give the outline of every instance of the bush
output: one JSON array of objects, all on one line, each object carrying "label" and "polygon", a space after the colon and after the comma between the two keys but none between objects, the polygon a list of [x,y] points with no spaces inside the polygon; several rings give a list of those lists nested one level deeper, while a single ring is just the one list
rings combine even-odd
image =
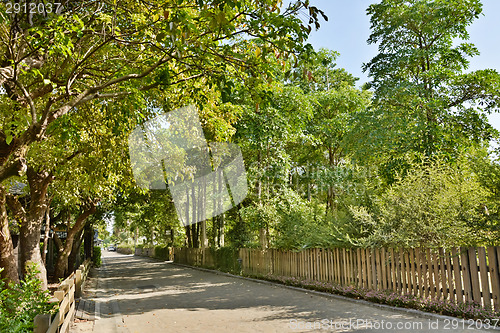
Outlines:
[{"label": "bush", "polygon": [[165,260],[170,260],[169,253],[170,253],[169,250],[171,248],[167,247],[159,246],[155,246],[154,251],[154,257],[158,259]]},{"label": "bush", "polygon": [[24,280],[17,284],[10,284],[7,288],[4,281],[0,279],[0,332],[33,332],[34,325],[33,321],[36,315],[55,312],[56,304],[49,304],[50,292],[41,290],[41,281],[36,278],[37,271],[34,265],[28,267],[28,271]]},{"label": "bush", "polygon": [[101,248],[98,246],[94,246],[93,256],[92,260],[95,267],[100,267],[102,263],[101,254]]},{"label": "bush", "polygon": [[424,165],[416,165],[404,177],[400,177],[379,197],[374,200],[374,207],[350,207],[354,217],[360,224],[373,229],[373,234],[367,238],[368,244],[373,244],[385,246],[423,247],[434,246],[477,246],[480,239],[487,236],[480,226],[487,216],[485,209],[490,193],[480,182],[478,176],[468,168],[465,162],[460,162],[458,166],[449,165],[439,161]]},{"label": "bush", "polygon": [[239,264],[237,260],[239,257],[239,251],[237,248],[229,247],[223,247],[218,249],[211,249],[213,255],[215,260],[216,269],[221,271],[234,273],[239,274],[240,270]]},{"label": "bush", "polygon": [[117,247],[117,252],[123,254],[127,254],[127,255],[135,253],[134,252],[134,250],[130,247]]}]

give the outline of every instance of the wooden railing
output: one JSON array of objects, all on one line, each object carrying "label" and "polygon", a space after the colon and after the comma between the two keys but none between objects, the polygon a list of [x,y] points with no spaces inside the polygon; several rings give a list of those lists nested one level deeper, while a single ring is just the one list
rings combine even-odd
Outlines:
[{"label": "wooden railing", "polygon": [[34,333],[65,333],[69,332],[69,328],[75,312],[75,297],[80,297],[82,292],[83,284],[87,277],[91,264],[90,259],[87,259],[82,265],[66,279],[60,283],[58,290],[54,292],[54,296],[53,301],[59,303],[59,308],[57,313],[53,316],[48,314],[36,315],[34,322]]},{"label": "wooden railing", "polygon": [[[457,248],[443,249],[418,248],[400,249],[389,248],[349,249],[340,248],[330,249],[309,249],[298,252],[272,249],[265,250],[249,249],[239,249],[242,273],[250,275],[268,275],[294,277],[315,281],[330,282],[342,285],[350,285],[373,290],[390,290],[403,294],[411,294],[423,298],[446,299],[458,302],[475,301],[486,307],[500,310],[500,247]],[[176,261],[196,266],[214,267],[214,259],[211,252],[204,249],[176,249]]]}]

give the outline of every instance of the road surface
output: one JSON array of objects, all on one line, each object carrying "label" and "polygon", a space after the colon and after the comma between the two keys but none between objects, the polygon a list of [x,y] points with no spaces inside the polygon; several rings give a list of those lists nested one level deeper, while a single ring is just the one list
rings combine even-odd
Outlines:
[{"label": "road surface", "polygon": [[254,332],[469,332],[474,331],[456,322],[424,318],[420,318],[412,314],[398,312],[362,303],[317,295],[270,284],[264,284],[228,276],[201,271],[151,259],[103,251],[103,265],[98,271],[97,285],[91,283],[86,293],[86,297],[95,301],[97,321],[73,324],[72,332],[125,332],[129,333],[184,332],[215,332],[219,333]]}]

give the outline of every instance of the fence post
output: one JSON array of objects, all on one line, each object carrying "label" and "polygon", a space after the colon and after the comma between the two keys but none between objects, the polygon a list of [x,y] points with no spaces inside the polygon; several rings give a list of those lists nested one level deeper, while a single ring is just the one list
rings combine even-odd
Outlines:
[{"label": "fence post", "polygon": [[80,297],[82,292],[82,270],[78,269],[75,273],[75,295],[76,297]]},{"label": "fence post", "polygon": [[46,333],[49,327],[50,327],[51,315],[49,314],[39,314],[35,316],[34,321],[34,333]]}]

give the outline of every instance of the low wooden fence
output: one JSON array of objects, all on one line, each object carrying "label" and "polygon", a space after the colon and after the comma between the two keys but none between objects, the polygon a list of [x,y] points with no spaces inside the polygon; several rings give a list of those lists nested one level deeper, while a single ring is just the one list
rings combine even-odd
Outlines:
[{"label": "low wooden fence", "polygon": [[65,333],[69,332],[69,328],[75,312],[75,297],[80,297],[82,292],[83,284],[87,277],[91,264],[90,259],[87,259],[82,265],[66,279],[60,283],[58,290],[54,292],[54,302],[59,302],[59,308],[57,313],[53,316],[48,314],[36,315],[34,322],[34,333]]},{"label": "low wooden fence", "polygon": [[[338,248],[332,249],[309,249],[298,252],[272,249],[265,250],[249,249],[239,249],[242,273],[250,275],[267,275],[284,276],[361,287],[373,290],[390,290],[403,294],[410,294],[421,297],[437,299],[447,299],[458,302],[475,301],[485,306],[500,311],[500,247],[454,248],[447,249],[413,248],[405,249],[383,248],[353,249]],[[209,249],[175,249],[175,261],[197,266],[213,267],[215,264]]]},{"label": "low wooden fence", "polygon": [[174,262],[188,265],[204,267],[211,268],[215,268],[216,264],[215,259],[212,252],[209,248],[174,248],[173,251]]}]

